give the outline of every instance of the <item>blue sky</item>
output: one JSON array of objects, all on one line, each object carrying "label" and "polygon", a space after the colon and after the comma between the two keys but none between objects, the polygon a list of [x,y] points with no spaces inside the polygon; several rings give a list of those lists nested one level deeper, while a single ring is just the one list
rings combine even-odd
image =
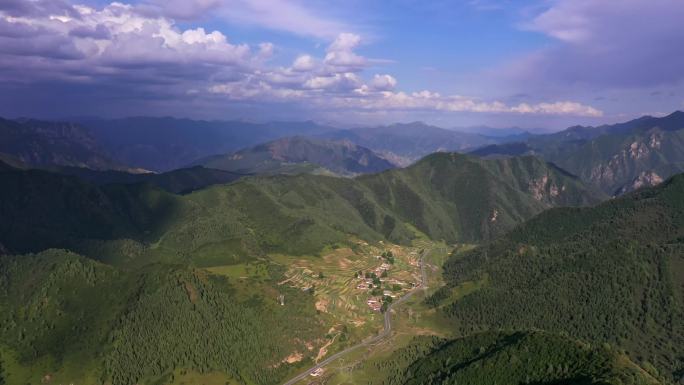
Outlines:
[{"label": "blue sky", "polygon": [[6,0],[0,5],[0,114],[6,116],[61,117],[79,115],[125,116],[130,115],[168,115],[207,119],[288,120],[313,120],[340,125],[369,125],[418,120],[449,127],[479,125],[556,129],[575,124],[598,124],[622,121],[645,114],[660,115],[684,108],[684,55],[678,47],[684,46],[684,3],[679,0],[526,0],[398,1],[196,0],[141,0],[116,3],[87,0]]},{"label": "blue sky", "polygon": [[[345,31],[360,34],[364,41],[357,51],[366,57],[388,61],[375,64],[374,69],[392,72],[397,77],[402,79],[402,86],[411,91],[419,91],[428,88],[443,92],[458,92],[458,84],[449,84],[434,73],[454,76],[455,81],[494,64],[550,43],[550,39],[543,34],[523,30],[516,25],[523,20],[524,14],[540,6],[541,2],[527,1],[509,2],[459,1],[443,2],[405,1],[377,1],[345,1],[343,6],[324,4],[320,6],[322,16],[343,22],[348,27]],[[276,29],[271,29],[264,25],[243,24],[211,18],[184,24],[190,27],[207,27],[222,31],[234,40],[257,44],[264,41],[274,42],[282,54],[273,61],[285,66],[299,54],[312,53],[324,53],[331,36],[315,36]]]}]

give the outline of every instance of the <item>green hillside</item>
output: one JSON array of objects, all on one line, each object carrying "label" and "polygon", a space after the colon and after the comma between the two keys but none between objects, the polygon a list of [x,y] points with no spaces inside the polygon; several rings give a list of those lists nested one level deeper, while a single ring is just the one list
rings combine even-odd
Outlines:
[{"label": "green hillside", "polygon": [[81,179],[98,185],[117,184],[127,184],[146,183],[160,188],[168,192],[179,194],[187,193],[217,184],[226,184],[248,175],[227,171],[207,168],[199,166],[184,168],[162,173],[130,173],[121,171],[109,170],[103,171],[87,169],[88,168],[66,167],[51,168],[50,170],[61,174],[76,176]]},{"label": "green hillside", "polygon": [[183,202],[178,197],[147,184],[129,185],[115,185],[99,187],[76,178],[39,170],[11,170],[0,172],[4,188],[0,190],[0,215],[4,220],[0,222],[1,244],[11,251],[21,253],[41,250],[52,247],[73,248],[85,239],[109,240],[133,238],[143,241],[156,239],[163,231],[163,226]]},{"label": "green hillside", "polygon": [[330,172],[341,175],[352,175],[379,172],[396,167],[392,163],[380,157],[370,150],[347,141],[331,141],[301,137],[288,137],[265,143],[229,154],[213,156],[196,162],[206,167],[242,173],[259,174],[295,174],[305,172],[317,172],[321,173]]},{"label": "green hillside", "polygon": [[[228,185],[215,186],[182,196],[171,194],[147,184],[96,186],[72,177],[34,170],[15,170],[0,172],[0,177],[8,188],[0,190],[0,212],[7,220],[2,222],[0,242],[8,249],[18,253],[39,251],[48,247],[66,247],[101,258],[115,241],[131,248],[131,239],[141,253],[156,258],[185,260],[240,259],[269,252],[293,254],[311,254],[333,244],[347,241],[350,236],[372,241],[386,239],[403,244],[415,236],[414,227],[432,238],[450,241],[478,241],[500,233],[547,208],[560,205],[581,205],[597,202],[601,195],[585,189],[575,178],[532,157],[490,161],[460,155],[443,153],[428,157],[409,168],[351,179],[309,175],[244,178]],[[117,254],[118,245],[111,252]]]},{"label": "green hillside", "polygon": [[684,112],[677,111],[667,116],[658,118],[647,116],[624,123],[594,127],[572,127],[557,133],[529,137],[524,143],[513,143],[487,146],[474,151],[473,154],[488,157],[511,155],[534,154],[556,164],[610,195],[619,195],[642,187],[655,185],[675,174],[684,172]]},{"label": "green hillside", "polygon": [[31,119],[17,120],[9,120],[0,118],[0,160],[16,166],[50,167],[55,166],[61,166],[82,167],[101,170],[106,169],[127,170],[127,166],[111,158],[95,139],[89,130],[75,123],[35,120]]},{"label": "green hillside", "polygon": [[[269,276],[263,280],[243,283],[188,267],[155,265],[133,272],[120,270],[65,251],[51,250],[34,255],[0,257],[0,323],[0,360],[4,367],[6,384],[44,383],[46,376],[56,383],[113,383],[120,384],[153,383],[158,380],[167,381],[173,377],[175,368],[205,373],[219,371],[226,374],[226,379],[245,384],[276,384],[289,369],[279,362],[295,348],[306,352],[305,341],[294,337],[306,335],[313,339],[322,336],[325,332],[317,320],[311,296],[295,289],[274,285],[281,277],[278,266],[268,266]],[[275,302],[278,292],[286,296],[289,305],[284,307]]]},{"label": "green hillside", "polygon": [[595,185],[610,194],[618,194],[631,191],[640,187],[658,184],[670,176],[684,171],[684,120],[681,129],[674,131],[666,131],[656,125],[650,129],[627,133],[608,134],[593,139],[566,157],[549,156],[548,159],[556,162],[562,167],[575,173],[583,179]]},{"label": "green hillside", "polygon": [[[462,255],[453,255],[444,266],[444,275],[448,285],[431,299],[433,305],[440,306],[451,319],[458,333],[464,334],[493,329],[537,329],[566,333],[573,337],[596,343],[607,343],[626,352],[635,361],[655,375],[669,381],[680,380],[684,374],[684,359],[681,348],[684,344],[684,181],[684,175],[678,175],[658,187],[642,190],[602,204],[594,208],[561,208],[548,210],[493,243]],[[458,300],[451,299],[458,288],[477,282],[480,289]]]},{"label": "green hillside", "polygon": [[443,239],[450,242],[477,242],[490,239],[508,230],[517,224],[550,207],[559,206],[578,206],[596,203],[604,196],[600,193],[586,188],[580,181],[561,170],[534,157],[526,157],[492,160],[484,160],[454,153],[437,153],[426,157],[415,165],[401,170],[395,170],[376,175],[359,177],[358,181],[372,191],[381,204],[397,214],[402,220],[410,222],[434,239]]},{"label": "green hillside", "polygon": [[[0,356],[7,383],[38,383],[47,379],[55,383],[161,384],[202,375],[215,375],[228,384],[276,384],[310,363],[317,352],[308,346],[322,346],[326,333],[322,316],[317,312],[311,292],[282,285],[288,265],[268,257],[272,254],[314,257],[339,246],[358,247],[359,240],[375,244],[385,240],[407,244],[419,237],[445,238],[451,241],[478,240],[505,230],[553,205],[593,203],[599,196],[583,188],[578,180],[532,157],[491,162],[456,154],[435,154],[408,168],[351,179],[316,175],[245,177],[228,184],[212,186],[180,196],[148,183],[97,185],[75,177],[38,170],[23,170],[7,167],[0,171],[0,218],[0,306]],[[301,353],[300,361],[288,365],[282,361],[295,350]],[[218,273],[235,267],[245,271],[235,276]],[[278,295],[285,295],[287,306],[277,304]]]},{"label": "green hillside", "polygon": [[424,337],[418,338],[410,345],[394,353],[391,358],[369,365],[386,374],[382,380],[373,382],[373,385],[435,385],[449,384],[488,385],[492,384],[507,385],[529,384],[546,385],[558,384],[571,385],[590,385],[657,384],[655,379],[612,348],[605,346],[595,347],[565,337],[537,331],[533,332],[488,332],[448,341]]}]

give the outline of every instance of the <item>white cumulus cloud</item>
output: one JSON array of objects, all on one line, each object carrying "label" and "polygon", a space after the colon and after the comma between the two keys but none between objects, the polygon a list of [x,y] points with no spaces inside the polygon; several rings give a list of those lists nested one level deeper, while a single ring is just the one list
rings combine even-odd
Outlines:
[{"label": "white cumulus cloud", "polygon": [[291,68],[296,71],[312,71],[317,65],[316,60],[312,56],[308,55],[299,55],[295,60]]},{"label": "white cumulus cloud", "polygon": [[[0,5],[0,84],[44,85],[59,82],[68,86],[75,84],[92,86],[94,96],[100,89],[119,90],[121,98],[134,94],[149,99],[181,99],[191,97],[194,103],[222,100],[226,102],[241,101],[257,103],[272,102],[297,103],[322,110],[393,111],[425,111],[600,116],[602,111],[573,101],[550,101],[533,104],[506,104],[500,101],[453,95],[443,95],[433,90],[410,92],[398,90],[398,80],[390,74],[365,74],[377,63],[356,52],[363,42],[362,36],[344,31],[329,38],[330,43],[321,57],[303,53],[294,59],[289,67],[272,65],[270,59],[280,52],[269,41],[253,46],[233,41],[222,32],[201,27],[186,28],[165,14],[155,11],[152,3],[146,3],[147,8],[115,2],[100,8],[39,0],[27,3],[15,2]],[[269,4],[275,4],[296,14],[302,10],[274,0],[259,2],[250,0],[242,2],[256,8]],[[203,0],[195,5],[201,9],[216,7],[216,1]],[[178,9],[189,16],[196,8]]]},{"label": "white cumulus cloud", "polygon": [[328,66],[345,68],[349,71],[358,71],[364,68],[368,63],[367,59],[355,53],[354,49],[360,44],[361,40],[360,36],[352,33],[343,33],[338,36],[328,48],[324,61]]},{"label": "white cumulus cloud", "polygon": [[371,82],[372,89],[384,91],[391,90],[395,88],[397,84],[397,80],[393,76],[386,74],[381,75],[375,74]]}]

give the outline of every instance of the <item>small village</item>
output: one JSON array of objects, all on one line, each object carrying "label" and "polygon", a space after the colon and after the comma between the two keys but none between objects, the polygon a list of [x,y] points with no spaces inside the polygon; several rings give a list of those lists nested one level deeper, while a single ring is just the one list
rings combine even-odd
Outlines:
[{"label": "small village", "polygon": [[394,254],[390,251],[386,251],[374,258],[382,263],[374,269],[366,272],[360,271],[355,273],[355,277],[358,282],[356,289],[370,292],[370,296],[365,302],[372,311],[381,312],[385,311],[395,298],[399,297],[404,289],[409,289],[416,285],[412,282],[406,282],[393,278],[389,278],[390,272],[395,262]]},{"label": "small village", "polygon": [[[413,288],[419,280],[418,272],[419,268],[418,249],[380,242],[377,246],[360,241],[357,249],[353,251],[349,248],[334,249],[330,253],[318,258],[302,259],[291,265],[287,274],[289,278],[281,283],[315,294],[317,310],[333,315],[340,322],[350,322],[355,325],[359,326],[373,320],[372,313],[383,313],[391,303]],[[283,305],[282,298],[278,297],[278,302]],[[363,308],[369,309],[364,313]]]},{"label": "small village", "polygon": [[[367,257],[373,261],[367,270],[360,270],[353,273],[353,279],[347,283],[353,288],[353,292],[368,296],[365,303],[372,313],[384,313],[393,301],[401,297],[416,285],[415,281],[407,278],[417,278],[414,272],[420,265],[417,251],[410,251],[404,255],[401,272],[397,271],[404,279],[394,278],[392,273],[397,261],[394,253],[390,250],[386,250],[379,254]],[[325,372],[323,368],[317,368],[310,373],[310,377],[321,377]],[[318,278],[324,277],[323,273],[319,273]],[[302,289],[308,290],[308,287]]]},{"label": "small village", "polygon": [[[278,285],[291,287],[306,292],[311,295],[316,310],[329,328],[326,338],[310,341],[311,351],[317,363],[348,345],[362,340],[368,336],[376,334],[383,325],[384,316],[392,304],[399,300],[421,281],[419,256],[422,252],[419,247],[398,245],[380,241],[374,244],[359,240],[349,247],[333,247],[318,256],[304,256],[294,260],[291,256],[271,255],[272,260],[287,266],[285,277]],[[284,290],[274,294],[274,301],[280,306],[290,306]],[[312,377],[323,376],[323,370],[309,373]]]}]

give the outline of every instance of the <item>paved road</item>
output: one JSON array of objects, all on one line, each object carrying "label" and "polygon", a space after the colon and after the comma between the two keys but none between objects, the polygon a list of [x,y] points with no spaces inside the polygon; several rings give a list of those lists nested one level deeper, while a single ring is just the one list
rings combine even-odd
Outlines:
[{"label": "paved road", "polygon": [[334,354],[312,367],[286,382],[282,385],[293,385],[308,376],[316,370],[324,367],[330,363],[343,356],[362,347],[376,343],[388,336],[391,332],[391,310],[396,306],[404,302],[419,290],[427,287],[427,277],[424,259],[429,250],[430,249],[425,249],[420,258],[421,282],[415,288],[390,305],[384,314],[384,330],[379,334],[372,338]]}]

